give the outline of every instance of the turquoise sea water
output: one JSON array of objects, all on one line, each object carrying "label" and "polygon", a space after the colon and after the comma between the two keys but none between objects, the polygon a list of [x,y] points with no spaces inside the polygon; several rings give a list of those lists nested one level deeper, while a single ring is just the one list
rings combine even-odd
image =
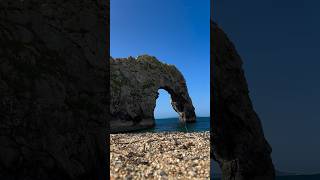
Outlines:
[{"label": "turquoise sea water", "polygon": [[178,118],[172,118],[156,119],[156,126],[153,128],[141,131],[139,132],[164,132],[171,131],[190,132],[209,131],[210,129],[210,117],[197,117],[196,122],[194,123],[188,123],[184,124],[180,123]]}]

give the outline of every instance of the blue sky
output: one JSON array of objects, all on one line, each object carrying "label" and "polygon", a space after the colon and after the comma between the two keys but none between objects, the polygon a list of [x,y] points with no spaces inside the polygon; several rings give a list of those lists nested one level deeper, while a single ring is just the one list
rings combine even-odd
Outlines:
[{"label": "blue sky", "polygon": [[256,110],[262,120],[265,134],[273,148],[273,161],[278,169],[287,171],[311,173],[320,171],[320,140],[320,115],[319,111],[320,103],[320,33],[319,12],[320,1],[280,0],[241,1],[237,0],[215,0],[213,18],[234,43],[236,48],[243,60],[252,100]]},{"label": "blue sky", "polygon": [[[174,64],[183,74],[187,82],[188,89],[194,105],[196,109],[197,116],[209,116],[210,112],[210,23],[210,0],[110,0],[110,49],[112,57],[120,57],[137,56],[143,54],[147,54],[158,57],[156,58],[170,64]],[[167,92],[160,90],[160,95],[157,101],[157,106],[155,112],[155,118],[178,117],[177,113],[172,108],[170,102],[170,97]]]}]

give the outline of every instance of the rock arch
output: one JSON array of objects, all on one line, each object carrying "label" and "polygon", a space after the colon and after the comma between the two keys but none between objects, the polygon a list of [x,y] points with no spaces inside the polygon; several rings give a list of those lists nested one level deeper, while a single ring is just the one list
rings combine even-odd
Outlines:
[{"label": "rock arch", "polygon": [[258,116],[255,112],[249,96],[249,91],[242,67],[242,61],[234,46],[225,33],[215,24],[211,23],[211,48],[210,52],[211,56],[211,104],[211,108],[213,129],[211,129],[211,151],[214,158],[221,167],[223,180],[271,180],[275,178],[274,167],[270,155],[272,150],[265,138],[260,120]]},{"label": "rock arch", "polygon": [[154,111],[156,104],[156,100],[158,96],[158,89],[164,89],[171,95],[171,104],[173,108],[179,115],[180,121],[190,122],[194,122],[196,118],[194,109],[191,98],[189,96],[185,79],[179,70],[175,66],[166,64],[159,61],[154,57],[146,55],[143,55],[136,58],[131,57],[125,58],[110,59],[110,63],[111,79],[110,83],[111,93],[111,107],[110,105],[111,118],[110,122],[111,132],[129,131],[153,127],[155,125],[154,116]]}]

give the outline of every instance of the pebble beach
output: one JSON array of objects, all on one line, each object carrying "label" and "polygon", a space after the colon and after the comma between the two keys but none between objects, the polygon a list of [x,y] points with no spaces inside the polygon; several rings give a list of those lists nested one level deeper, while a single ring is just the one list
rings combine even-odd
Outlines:
[{"label": "pebble beach", "polygon": [[209,130],[205,132],[191,132],[193,133],[177,132],[149,133],[110,134],[110,179],[116,180],[125,179],[210,179],[210,135]]}]

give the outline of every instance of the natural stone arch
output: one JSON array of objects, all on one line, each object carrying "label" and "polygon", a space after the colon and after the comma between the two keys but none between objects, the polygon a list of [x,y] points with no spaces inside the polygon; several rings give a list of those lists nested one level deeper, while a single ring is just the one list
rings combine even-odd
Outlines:
[{"label": "natural stone arch", "polygon": [[217,161],[222,171],[222,180],[271,180],[275,178],[274,167],[270,155],[272,150],[265,138],[260,120],[258,116],[255,112],[249,96],[249,91],[242,67],[242,61],[234,46],[223,31],[215,24],[211,21],[211,48],[210,52],[211,56],[211,93],[212,97],[211,106],[212,120],[211,139],[212,141],[211,146],[213,158]]},{"label": "natural stone arch", "polygon": [[155,125],[154,112],[159,89],[164,89],[171,95],[171,104],[174,109],[179,115],[180,121],[190,122],[194,122],[196,118],[191,98],[189,96],[185,79],[179,70],[175,66],[166,64],[159,61],[154,57],[146,55],[137,57],[137,59],[131,57],[127,58],[110,59],[111,81],[111,105],[110,110],[111,114],[111,118],[110,122],[111,132],[128,131],[153,127]]}]

